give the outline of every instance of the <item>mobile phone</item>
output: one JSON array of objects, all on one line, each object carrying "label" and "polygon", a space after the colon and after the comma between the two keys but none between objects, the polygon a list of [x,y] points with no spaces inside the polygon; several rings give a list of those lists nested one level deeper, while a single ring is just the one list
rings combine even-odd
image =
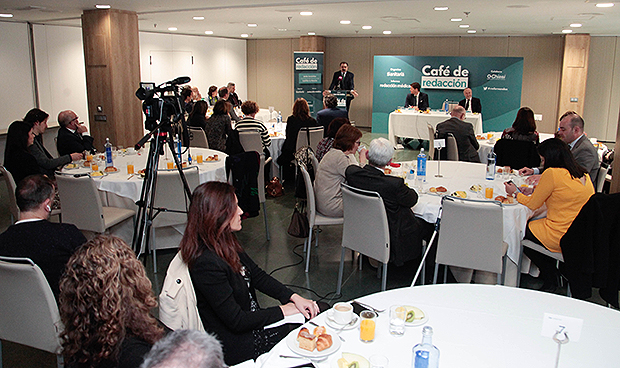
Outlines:
[{"label": "mobile phone", "polygon": [[507,181],[508,184],[510,184],[514,185],[517,191],[521,193],[522,193],[519,187],[511,180]]}]

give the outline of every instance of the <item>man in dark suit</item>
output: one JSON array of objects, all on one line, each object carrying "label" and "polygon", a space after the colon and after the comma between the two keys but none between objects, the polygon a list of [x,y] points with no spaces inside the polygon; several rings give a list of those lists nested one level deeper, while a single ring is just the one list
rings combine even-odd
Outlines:
[{"label": "man in dark suit", "polygon": [[327,92],[334,90],[343,90],[348,91],[346,99],[346,110],[349,111],[350,107],[351,100],[357,96],[357,93],[354,89],[354,75],[352,72],[348,72],[348,63],[343,60],[340,64],[340,71],[336,71],[333,76],[332,81]]},{"label": "man in dark suit", "polygon": [[407,95],[405,103],[405,107],[412,107],[417,110],[426,111],[429,107],[429,101],[427,93],[420,92],[421,85],[417,82],[415,82],[410,85],[410,91],[411,93]]},{"label": "man in dark suit", "polygon": [[337,118],[343,117],[348,119],[348,111],[340,109],[337,106],[338,102],[336,97],[332,94],[328,94],[323,97],[324,108],[317,113],[317,120],[318,126],[324,126],[324,137],[326,137],[329,125],[331,121]]},{"label": "man in dark suit", "polygon": [[456,106],[451,113],[451,118],[441,123],[436,126],[437,138],[446,138],[447,134],[450,133],[454,136],[457,142],[459,157],[459,161],[480,162],[479,156],[477,151],[479,147],[473,128],[472,124],[468,123],[463,120],[465,117],[465,109],[461,106]]},{"label": "man in dark suit", "polygon": [[467,112],[480,113],[482,109],[480,99],[473,97],[472,96],[472,91],[470,88],[466,88],[463,92],[465,99],[461,100],[459,103],[460,106],[464,107]]},{"label": "man in dark suit", "polygon": [[390,163],[394,149],[386,138],[379,138],[371,141],[368,152],[368,164],[362,168],[356,165],[350,165],[345,172],[347,183],[354,187],[379,193],[383,200],[386,210],[388,221],[390,237],[390,261],[399,267],[407,261],[421,258],[422,239],[428,240],[432,232],[433,226],[423,220],[416,217],[411,208],[418,202],[418,194],[413,190],[406,186],[402,178],[383,174],[384,167]]},{"label": "man in dark suit", "polygon": [[84,235],[72,224],[54,223],[48,221],[55,192],[53,183],[48,177],[41,175],[31,175],[22,180],[17,186],[15,195],[20,212],[20,219],[0,235],[0,255],[5,256],[30,258],[43,272],[56,298],[59,293],[59,281],[64,271],[65,266],[71,256],[77,248],[86,242]]},{"label": "man in dark suit", "polygon": [[242,102],[240,100],[238,96],[235,92],[236,88],[236,86],[234,82],[230,82],[227,84],[227,88],[229,93],[228,101],[234,106],[232,107],[241,107]]},{"label": "man in dark suit", "polygon": [[87,134],[87,129],[84,124],[79,122],[76,113],[70,110],[64,110],[59,113],[58,118],[58,122],[60,126],[57,137],[57,149],[60,156],[69,155],[73,153],[82,153],[86,151],[94,152],[93,141],[95,139]]}]

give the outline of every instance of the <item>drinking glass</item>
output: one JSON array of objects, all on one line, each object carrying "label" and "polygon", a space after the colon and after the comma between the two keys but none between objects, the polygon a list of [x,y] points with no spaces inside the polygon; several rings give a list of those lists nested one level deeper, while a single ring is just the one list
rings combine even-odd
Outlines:
[{"label": "drinking glass", "polygon": [[202,164],[203,162],[203,156],[202,154],[198,154],[196,158],[196,162],[199,164]]},{"label": "drinking glass", "polygon": [[390,307],[390,318],[389,331],[391,335],[397,336],[401,336],[404,334],[405,330],[406,308],[400,305],[394,305]]},{"label": "drinking glass", "polygon": [[493,193],[494,189],[493,186],[486,186],[485,189],[485,198],[489,199],[493,199]]},{"label": "drinking glass", "polygon": [[377,314],[373,311],[369,310],[365,310],[360,313],[361,320],[360,327],[360,341],[368,343],[374,341]]},{"label": "drinking glass", "polygon": [[134,166],[133,161],[129,161],[128,163],[127,161],[127,174],[134,174]]},{"label": "drinking glass", "polygon": [[91,163],[91,168],[93,172],[99,171],[99,167],[100,163],[99,160],[92,160]]},{"label": "drinking glass", "polygon": [[372,355],[369,359],[370,364],[371,368],[387,368],[389,363],[389,362],[388,358],[382,355],[376,354],[378,355]]}]

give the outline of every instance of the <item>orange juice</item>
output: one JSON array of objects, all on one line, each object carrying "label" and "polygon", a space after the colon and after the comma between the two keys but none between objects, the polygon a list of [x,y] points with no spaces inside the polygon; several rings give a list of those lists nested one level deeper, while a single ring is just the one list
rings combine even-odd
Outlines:
[{"label": "orange juice", "polygon": [[92,154],[88,154],[86,157],[87,162],[88,161],[92,161],[93,160],[93,156]]},{"label": "orange juice", "polygon": [[364,342],[371,342],[374,340],[375,334],[375,323],[374,319],[363,319],[360,324],[360,339]]},{"label": "orange juice", "polygon": [[134,165],[130,163],[128,163],[127,166],[127,174],[134,174]]},{"label": "orange juice", "polygon": [[490,199],[494,198],[493,197],[493,187],[486,187],[485,190],[485,198]]},{"label": "orange juice", "polygon": [[167,169],[173,169],[174,167],[174,163],[171,161],[167,161]]},{"label": "orange juice", "polygon": [[198,164],[204,163],[203,162],[203,156],[199,154],[198,156],[197,154],[197,158],[196,160]]},{"label": "orange juice", "polygon": [[99,171],[99,168],[97,163],[96,162],[92,162],[91,165],[92,171],[94,172]]},{"label": "orange juice", "polygon": [[493,134],[491,133],[487,133],[487,139],[489,139],[493,138]]}]

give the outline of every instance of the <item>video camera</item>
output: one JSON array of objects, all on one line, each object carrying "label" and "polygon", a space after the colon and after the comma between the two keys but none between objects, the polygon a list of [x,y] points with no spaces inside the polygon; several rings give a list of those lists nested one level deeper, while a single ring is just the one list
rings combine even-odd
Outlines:
[{"label": "video camera", "polygon": [[140,87],[136,92],[136,97],[143,101],[142,106],[143,111],[146,117],[145,126],[147,130],[152,131],[160,125],[167,128],[168,125],[173,125],[165,123],[176,123],[179,119],[183,124],[182,130],[186,131],[184,116],[183,102],[180,96],[180,85],[185,84],[190,82],[190,77],[179,77],[175,79],[161,84],[156,87],[154,83],[146,82],[141,82]]}]

